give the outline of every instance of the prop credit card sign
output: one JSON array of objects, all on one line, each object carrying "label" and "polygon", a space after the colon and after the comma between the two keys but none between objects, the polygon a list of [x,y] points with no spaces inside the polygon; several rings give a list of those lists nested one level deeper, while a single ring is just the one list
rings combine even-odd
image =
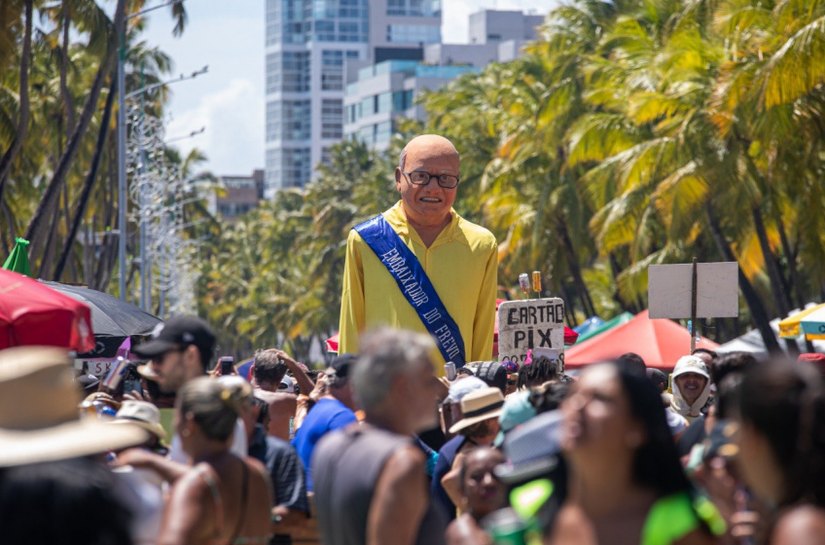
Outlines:
[{"label": "prop credit card sign", "polygon": [[537,348],[564,350],[564,301],[558,297],[537,299],[506,301],[501,303],[498,310],[499,328],[498,344],[500,361],[511,360],[520,364],[525,360],[528,349],[539,349]]}]

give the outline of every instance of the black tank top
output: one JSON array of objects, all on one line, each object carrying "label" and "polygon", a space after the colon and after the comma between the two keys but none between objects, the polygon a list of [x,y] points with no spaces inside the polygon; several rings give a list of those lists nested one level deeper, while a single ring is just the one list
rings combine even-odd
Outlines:
[{"label": "black tank top", "polygon": [[[388,458],[398,449],[413,444],[412,439],[365,425],[351,427],[328,434],[320,441],[312,461],[312,472],[314,481],[315,503],[323,545],[366,545],[367,522],[369,511],[378,478]],[[446,520],[430,501],[420,526],[416,543],[423,545],[440,545],[445,543]]]}]

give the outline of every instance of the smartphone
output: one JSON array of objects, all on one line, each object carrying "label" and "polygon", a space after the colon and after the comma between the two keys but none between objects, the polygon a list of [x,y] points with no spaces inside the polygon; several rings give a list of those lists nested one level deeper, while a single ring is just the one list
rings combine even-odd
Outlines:
[{"label": "smartphone", "polygon": [[234,364],[234,356],[224,356],[219,359],[220,373],[221,376],[227,376],[231,375],[235,373]]},{"label": "smartphone", "polygon": [[126,393],[134,391],[142,394],[142,388],[141,381],[139,377],[130,377],[124,381],[124,393]]}]

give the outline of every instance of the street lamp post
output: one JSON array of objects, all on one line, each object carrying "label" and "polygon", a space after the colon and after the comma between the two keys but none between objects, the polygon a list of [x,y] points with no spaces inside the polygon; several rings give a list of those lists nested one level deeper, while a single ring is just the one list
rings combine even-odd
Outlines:
[{"label": "street lamp post", "polygon": [[127,21],[134,17],[140,16],[152,11],[178,3],[184,0],[170,0],[162,4],[145,9],[130,15],[125,13],[115,21],[119,42],[119,49],[117,59],[117,89],[118,97],[117,140],[118,184],[118,230],[119,294],[121,300],[126,301],[127,235],[127,203],[126,194],[127,190],[126,167],[126,98],[125,87],[126,33]]},{"label": "street lamp post", "polygon": [[119,272],[119,294],[121,300],[126,301],[126,254],[127,250],[126,243],[127,228],[126,213],[127,202],[126,193],[127,189],[126,176],[126,123],[125,100],[125,80],[126,40],[125,31],[127,17],[125,15],[116,22],[119,39],[119,48],[117,66],[117,83],[118,103],[117,132],[118,188],[118,250]]},{"label": "street lamp post", "polygon": [[[139,266],[141,287],[140,296],[140,308],[148,312],[152,309],[152,294],[151,290],[152,278],[152,255],[148,248],[150,241],[148,225],[149,219],[147,209],[148,203],[146,182],[143,178],[149,175],[149,158],[146,153],[143,145],[152,129],[146,127],[144,101],[145,94],[153,90],[170,84],[195,78],[207,72],[208,65],[187,75],[182,74],[175,78],[142,87],[125,95],[126,100],[140,97],[140,104],[137,122],[137,173],[140,180],[138,190],[137,200],[140,211],[139,216]],[[202,132],[194,131],[193,135]]]}]

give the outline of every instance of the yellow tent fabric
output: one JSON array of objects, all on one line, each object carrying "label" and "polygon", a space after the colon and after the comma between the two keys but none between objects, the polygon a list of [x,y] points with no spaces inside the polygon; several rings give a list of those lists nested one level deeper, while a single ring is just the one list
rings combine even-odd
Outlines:
[{"label": "yellow tent fabric", "polygon": [[[779,322],[779,329],[780,337],[785,338],[795,338],[802,334],[801,321],[807,316],[821,309],[825,309],[825,303],[816,305],[792,315],[785,319]],[[812,339],[814,338],[809,336],[808,338]]]}]

